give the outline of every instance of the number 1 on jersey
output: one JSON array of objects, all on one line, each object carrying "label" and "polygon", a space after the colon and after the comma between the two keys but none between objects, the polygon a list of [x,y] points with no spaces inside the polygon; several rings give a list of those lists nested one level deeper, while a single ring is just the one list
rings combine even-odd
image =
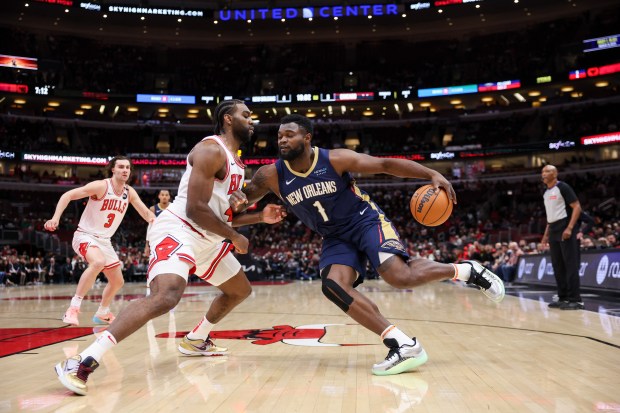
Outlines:
[{"label": "number 1 on jersey", "polygon": [[318,200],[313,203],[313,204],[317,209],[319,213],[322,217],[324,221],[324,222],[328,222],[329,220],[325,210],[320,202]]}]

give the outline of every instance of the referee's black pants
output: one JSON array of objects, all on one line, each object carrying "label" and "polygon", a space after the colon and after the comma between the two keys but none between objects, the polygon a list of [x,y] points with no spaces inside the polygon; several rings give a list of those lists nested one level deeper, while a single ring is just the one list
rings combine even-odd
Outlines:
[{"label": "referee's black pants", "polygon": [[577,302],[581,302],[579,273],[580,263],[580,246],[575,234],[572,234],[570,238],[564,241],[549,241],[552,264],[555,278],[557,283],[559,300],[564,301]]}]

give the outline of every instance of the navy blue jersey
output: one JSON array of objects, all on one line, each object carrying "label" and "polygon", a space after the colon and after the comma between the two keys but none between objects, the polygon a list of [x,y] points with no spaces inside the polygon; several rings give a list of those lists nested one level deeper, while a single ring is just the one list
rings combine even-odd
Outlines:
[{"label": "navy blue jersey", "polygon": [[306,173],[293,172],[287,161],[277,160],[276,167],[278,172],[279,190],[284,202],[288,205],[304,224],[324,237],[341,235],[350,229],[376,218],[378,214],[384,214],[375,204],[371,202],[368,195],[356,187],[354,181],[348,172],[340,176],[334,169],[329,160],[329,150],[314,147],[314,163]]},{"label": "navy blue jersey", "polygon": [[154,206],[154,213],[156,217],[160,215],[160,214],[165,210],[160,208],[159,203],[156,203]]},{"label": "navy blue jersey", "polygon": [[277,169],[279,190],[283,200],[301,221],[324,238],[320,264],[321,268],[334,263],[352,266],[362,275],[365,271],[365,258],[369,258],[376,269],[379,265],[381,260],[379,256],[380,251],[408,257],[397,232],[382,210],[373,202],[367,194],[359,189],[348,172],[339,176],[329,160],[329,150],[314,147],[314,162],[307,172],[301,173],[292,170],[287,161],[279,160],[275,164]]},{"label": "navy blue jersey", "polygon": [[329,160],[329,150],[314,147],[314,163],[306,173],[292,171],[287,161],[278,160],[275,165],[278,173],[278,185],[282,199],[304,224],[323,236],[323,242],[320,265],[321,269],[331,264],[340,264],[353,267],[362,277],[366,271],[366,260],[369,259],[374,268],[378,268],[385,258],[382,253],[399,255],[406,260],[409,256],[401,241],[397,231],[381,209],[373,202],[367,194],[358,188],[348,171],[339,176]]}]

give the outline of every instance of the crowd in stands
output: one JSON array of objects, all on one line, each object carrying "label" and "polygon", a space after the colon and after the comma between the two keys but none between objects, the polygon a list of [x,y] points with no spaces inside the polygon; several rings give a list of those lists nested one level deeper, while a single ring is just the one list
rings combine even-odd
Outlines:
[{"label": "crowd in stands", "polygon": [[582,40],[615,33],[620,21],[620,9],[616,7],[600,12],[586,12],[576,16],[535,24],[506,32],[460,36],[453,39],[422,42],[413,37],[409,39],[382,39],[378,32],[377,39],[346,43],[334,41],[280,44],[256,43],[215,47],[204,50],[111,44],[96,40],[60,34],[35,34],[7,28],[0,30],[6,47],[3,53],[39,58],[39,71],[0,71],[0,81],[52,85],[59,89],[111,93],[144,93],[155,92],[195,94],[200,93],[240,96],[277,93],[304,93],[336,91],[353,88],[357,90],[402,90],[406,88],[432,87],[501,81],[536,76],[567,75],[568,71],[594,64],[602,57],[596,53],[584,54],[581,46]]}]

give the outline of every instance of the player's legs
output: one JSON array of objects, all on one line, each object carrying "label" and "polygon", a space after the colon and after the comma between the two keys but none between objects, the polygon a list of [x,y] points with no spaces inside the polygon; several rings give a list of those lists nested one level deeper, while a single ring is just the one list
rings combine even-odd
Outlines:
[{"label": "player's legs", "polygon": [[120,265],[111,269],[103,271],[108,281],[108,282],[102,294],[101,307],[109,307],[113,299],[116,294],[124,285],[124,281]]},{"label": "player's legs", "polygon": [[332,264],[322,269],[323,291],[327,298],[331,300],[356,321],[368,329],[380,336],[384,343],[389,349],[388,355],[385,360],[373,365],[372,372],[376,375],[392,375],[416,369],[426,362],[428,358],[426,353],[417,340],[406,335],[383,317],[375,303],[353,288],[357,276],[356,271],[351,267],[344,265]]},{"label": "player's legs", "polygon": [[383,317],[376,304],[361,293],[354,289],[353,285],[357,277],[356,271],[352,267],[336,264],[332,264],[326,278],[336,283],[337,286],[328,284],[323,288],[327,288],[334,296],[339,297],[339,292],[335,290],[341,288],[347,296],[352,297],[348,301],[338,298],[342,305],[352,300],[347,309],[339,305],[348,315],[361,325],[379,336],[390,324],[388,320]]},{"label": "player's legs", "polygon": [[123,276],[120,265],[111,268],[102,270],[108,281],[108,282],[102,294],[102,299],[98,310],[93,318],[93,322],[100,324],[110,324],[115,318],[110,310],[110,306],[115,296],[124,284]]},{"label": "player's legs", "polygon": [[118,343],[144,325],[147,321],[164,314],[176,306],[181,299],[186,286],[186,280],[178,275],[174,274],[160,274],[150,282],[151,294],[143,298],[128,303],[118,315],[107,331],[113,335]]},{"label": "player's legs", "polygon": [[[183,339],[178,348],[179,352],[188,356],[217,356],[226,354],[227,348],[217,347],[208,336],[216,324],[220,321],[234,308],[248,297],[252,290],[250,284],[237,259],[229,253],[229,248],[225,243],[220,246],[216,245],[211,253],[204,249],[200,255],[205,260],[197,267],[199,276],[217,287],[221,292],[211,304],[206,314],[198,323]],[[208,269],[203,272],[204,267]]]},{"label": "player's legs", "polygon": [[76,296],[84,297],[93,286],[99,273],[103,271],[106,262],[106,258],[100,248],[91,244],[87,249],[84,255],[88,266],[79,279],[76,291]]},{"label": "player's legs", "polygon": [[165,313],[176,306],[183,294],[187,281],[181,276],[174,274],[160,274],[150,282],[151,295],[129,303],[118,315],[114,323],[95,340],[91,345],[78,355],[64,361],[56,365],[55,369],[59,379],[66,388],[77,394],[84,395],[88,392],[86,382],[88,377],[99,365],[103,354],[119,342],[127,337],[144,325],[147,321]]},{"label": "player's legs", "polygon": [[451,264],[445,264],[425,259],[413,259],[407,264],[402,257],[397,255],[393,255],[384,261],[377,269],[382,278],[393,287],[403,289],[415,287],[430,282],[455,278],[455,267]]},{"label": "player's legs", "polygon": [[104,268],[106,261],[105,255],[99,247],[84,242],[81,247],[75,250],[81,253],[88,263],[88,266],[79,279],[75,294],[71,301],[69,308],[66,311],[62,319],[64,323],[75,325],[79,325],[78,314],[79,316],[82,301],[85,296],[92,287],[98,275]]},{"label": "player's legs", "polygon": [[212,302],[206,314],[207,320],[214,324],[222,320],[230,311],[247,298],[251,294],[252,290],[251,286],[244,272],[241,269],[238,273],[227,281],[218,286],[221,292]]}]

